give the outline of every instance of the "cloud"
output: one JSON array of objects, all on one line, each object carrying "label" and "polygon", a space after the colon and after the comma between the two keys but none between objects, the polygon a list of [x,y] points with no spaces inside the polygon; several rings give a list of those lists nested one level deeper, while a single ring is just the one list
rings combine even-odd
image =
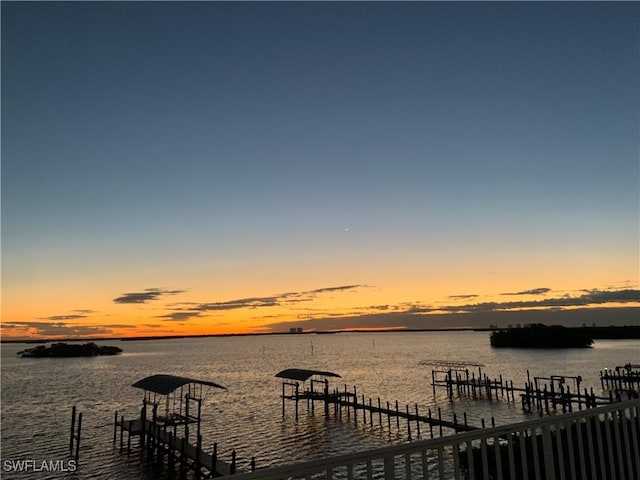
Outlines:
[{"label": "cloud", "polygon": [[40,317],[41,320],[62,321],[67,320],[72,320],[86,318],[88,317],[88,315],[70,314],[68,315],[57,315],[46,317]]},{"label": "cloud", "polygon": [[581,297],[587,300],[591,303],[598,303],[619,302],[623,303],[630,302],[640,302],[640,290],[630,289],[626,289],[614,291],[603,291],[595,289],[589,291]]},{"label": "cloud", "polygon": [[496,311],[477,315],[466,313],[439,313],[425,314],[403,313],[380,313],[341,317],[317,317],[312,319],[273,323],[262,327],[267,331],[288,331],[292,326],[301,327],[307,330],[332,330],[377,328],[418,329],[467,328],[489,327],[490,323],[502,326],[532,323],[561,324],[572,326],[590,325],[594,323],[598,325],[640,325],[640,307],[629,307],[611,308],[601,307],[595,308],[530,310],[522,311]]},{"label": "cloud", "polygon": [[447,298],[456,299],[466,299],[475,298],[479,296],[476,294],[461,294],[457,295],[452,295]]},{"label": "cloud", "polygon": [[125,293],[113,300],[115,303],[126,304],[134,304],[145,303],[151,301],[158,300],[160,297],[168,295],[174,295],[185,292],[182,290],[169,290],[157,288],[148,288],[141,292],[137,292]]},{"label": "cloud", "polygon": [[64,322],[25,322],[19,321],[17,322],[9,322],[3,323],[3,328],[7,328],[19,330],[29,335],[52,336],[66,336],[70,337],[75,336],[98,335],[113,334],[112,328],[135,328],[135,325],[121,325],[115,326],[103,325],[99,326],[93,325],[84,325],[68,324]]},{"label": "cloud", "polygon": [[538,288],[517,292],[513,292],[501,293],[500,295],[506,296],[529,295],[541,295],[547,293],[552,290],[550,288],[542,287]]},{"label": "cloud", "polygon": [[[165,321],[183,321],[201,317],[204,312],[226,311],[240,309],[252,309],[267,308],[279,306],[288,306],[292,309],[298,303],[311,301],[319,296],[330,293],[352,290],[365,285],[347,285],[326,287],[310,290],[295,292],[288,292],[262,297],[249,297],[223,301],[197,303],[191,302],[174,303],[169,305],[174,311],[155,318],[161,318]],[[139,293],[130,293],[115,300],[126,299],[118,303],[141,303],[150,299],[154,299],[163,294],[172,294],[180,292],[169,292],[158,289],[149,289]]]},{"label": "cloud", "polygon": [[592,305],[599,305],[609,303],[621,303],[640,302],[640,290],[628,289],[615,291],[588,290],[582,295],[573,297],[569,296],[556,297],[539,300],[500,302],[487,302],[475,304],[470,304],[458,306],[448,306],[440,307],[438,310],[454,312],[487,312],[505,310],[516,310],[532,308],[582,307]]},{"label": "cloud", "polygon": [[161,318],[165,321],[181,321],[188,320],[192,318],[201,316],[201,312],[185,311],[177,312],[170,313],[163,315],[158,316],[155,318]]},{"label": "cloud", "polygon": [[364,285],[358,285],[357,284],[353,285],[340,286],[332,287],[327,287],[313,290],[306,292],[302,292],[304,293],[313,295],[318,294],[329,292],[342,291],[354,289],[366,286]]},{"label": "cloud", "polygon": [[[493,323],[499,319],[503,321],[509,316],[508,323],[553,322],[556,315],[565,315],[562,319],[573,316],[589,322],[597,321],[595,311],[607,318],[612,310],[630,317],[635,313],[637,322],[637,306],[640,302],[640,290],[626,289],[616,291],[592,289],[583,291],[582,295],[556,297],[537,300],[471,303],[460,305],[431,306],[422,305],[418,302],[385,306],[389,309],[369,307],[358,312],[336,314],[328,312],[316,312],[298,316],[298,323],[304,323],[305,328],[331,329],[336,328],[375,328],[388,326],[395,327],[402,325],[411,328],[433,328],[468,326]],[[269,329],[274,331],[293,323],[281,322],[268,325]],[[619,307],[613,308],[607,304],[631,304],[626,308]],[[546,293],[539,288],[527,292]]]},{"label": "cloud", "polygon": [[270,307],[279,305],[279,297],[275,296],[271,297],[254,297],[232,300],[231,301],[219,302],[203,303],[196,306],[195,310],[200,311],[223,310],[228,310],[244,308],[249,308]]},{"label": "cloud", "polygon": [[287,292],[264,297],[251,297],[232,300],[228,301],[203,303],[192,306],[188,309],[202,312],[206,311],[229,310],[245,308],[249,308],[253,309],[258,308],[279,306],[313,300],[320,295],[333,292],[341,292],[358,288],[365,286],[363,285],[343,285],[345,286],[326,287],[312,290],[296,292]]}]

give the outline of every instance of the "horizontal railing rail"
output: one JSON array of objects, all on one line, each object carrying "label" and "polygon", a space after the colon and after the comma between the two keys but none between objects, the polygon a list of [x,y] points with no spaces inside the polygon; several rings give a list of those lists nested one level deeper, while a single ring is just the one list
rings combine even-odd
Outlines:
[{"label": "horizontal railing rail", "polygon": [[226,478],[236,480],[320,479],[333,480],[365,479],[369,480],[428,479],[513,480],[584,480],[591,478],[606,480],[632,480],[640,477],[640,400],[636,399],[586,410],[452,435],[299,463],[260,469],[250,473],[240,473]]}]

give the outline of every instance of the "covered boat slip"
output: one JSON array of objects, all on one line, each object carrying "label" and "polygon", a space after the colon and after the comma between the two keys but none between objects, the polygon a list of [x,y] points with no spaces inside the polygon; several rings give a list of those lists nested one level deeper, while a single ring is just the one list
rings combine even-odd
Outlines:
[{"label": "covered boat slip", "polygon": [[[282,415],[285,416],[285,400],[291,400],[295,401],[295,414],[297,420],[299,411],[298,404],[300,400],[306,400],[308,404],[311,402],[311,408],[314,409],[314,400],[320,400],[324,401],[325,409],[325,414],[328,414],[329,404],[334,403],[338,400],[337,396],[344,395],[351,395],[336,392],[330,393],[328,377],[341,378],[338,374],[332,372],[315,370],[299,369],[291,368],[279,372],[274,376],[283,379],[282,388]],[[304,389],[300,392],[300,382],[302,382]],[[310,379],[309,385],[307,389],[306,382]],[[317,384],[321,384],[320,388],[316,389]],[[320,379],[312,377],[322,377]]]},{"label": "covered boat slip", "polygon": [[[226,387],[213,382],[172,375],[156,374],[135,382],[132,386],[144,390],[145,394],[143,401],[143,411],[148,406],[152,406],[152,420],[157,423],[174,427],[174,435],[176,425],[186,425],[186,435],[187,441],[189,434],[188,424],[196,423],[198,436],[200,432],[201,408],[210,388],[214,388],[226,390]],[[164,404],[164,414],[159,414],[158,409],[163,402]]]},{"label": "covered boat slip", "polygon": [[[202,449],[201,422],[202,403],[212,388],[226,390],[224,386],[208,381],[172,375],[157,374],[136,381],[132,386],[144,390],[143,404],[139,418],[127,421],[116,412],[115,416],[113,442],[116,443],[118,427],[120,431],[120,450],[124,450],[124,432],[127,432],[127,453],[131,453],[131,437],[139,437],[141,450],[146,450],[149,459],[155,456],[163,464],[166,458],[170,475],[175,474],[176,464],[179,468],[180,477],[186,476],[187,470],[192,470],[197,478],[227,475],[235,472],[235,451],[232,452],[230,465],[219,459],[216,443],[208,453]],[[195,432],[191,431],[195,425]]]}]

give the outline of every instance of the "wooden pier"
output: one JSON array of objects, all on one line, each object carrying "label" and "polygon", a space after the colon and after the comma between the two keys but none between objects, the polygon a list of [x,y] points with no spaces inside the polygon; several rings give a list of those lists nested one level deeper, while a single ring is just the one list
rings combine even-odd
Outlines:
[{"label": "wooden pier", "polygon": [[122,418],[116,424],[115,432],[120,428],[120,451],[124,451],[124,433],[127,433],[127,454],[131,454],[131,437],[139,437],[141,448],[146,451],[148,457],[153,457],[161,462],[166,458],[169,473],[175,472],[177,465],[181,477],[185,476],[187,471],[195,472],[197,478],[207,478],[234,474],[236,469],[235,451],[232,452],[232,459],[230,465],[217,457],[217,445],[215,444],[209,453],[202,448],[202,437],[199,436],[195,445],[188,442],[186,438],[174,434],[171,430],[167,430],[164,425],[159,424],[147,419],[144,422],[140,419],[126,421]]},{"label": "wooden pier", "polygon": [[[523,411],[528,412],[536,411],[541,414],[561,409],[563,413],[595,407],[638,397],[628,386],[633,382],[640,381],[640,372],[620,374],[621,367],[617,367],[617,375],[600,374],[603,385],[607,382],[625,387],[609,390],[609,396],[597,396],[592,387],[588,390],[581,388],[582,377],[578,376],[554,375],[547,377],[537,376],[532,378],[527,369],[527,381],[523,387],[515,387],[513,381],[505,380],[502,376],[492,379],[482,371],[482,365],[442,361],[423,361],[421,365],[432,366],[431,375],[434,395],[437,387],[446,388],[449,397],[453,397],[455,392],[458,396],[467,396],[477,399],[499,400],[504,398],[508,402],[516,402],[516,394],[520,399]],[[470,371],[469,366],[477,367],[477,377],[475,369]]]},{"label": "wooden pier", "polygon": [[603,390],[608,389],[625,392],[636,392],[640,391],[640,365],[629,363],[623,366],[616,366],[613,370],[605,369],[604,371],[600,371],[600,377],[602,388]]},{"label": "wooden pier", "polygon": [[[234,474],[236,470],[236,452],[232,451],[230,464],[219,458],[216,442],[208,452],[203,447],[203,442],[200,430],[203,387],[226,388],[216,383],[169,375],[155,375],[136,382],[133,386],[144,390],[143,406],[137,419],[127,420],[116,412],[114,418],[113,442],[115,446],[119,434],[120,452],[126,451],[128,456],[132,450],[132,438],[138,437],[142,460],[146,458],[167,467],[170,478],[177,474],[184,479],[192,471],[195,479],[210,478]],[[157,410],[164,403],[165,413],[161,416]],[[255,463],[252,458],[251,469],[255,469]]]},{"label": "wooden pier", "polygon": [[[393,402],[383,401],[378,397],[375,402],[370,398],[358,394],[355,386],[350,389],[345,384],[343,390],[336,389],[330,390],[327,377],[339,377],[336,373],[310,370],[289,369],[278,373],[276,377],[283,378],[282,395],[282,414],[285,415],[285,401],[294,401],[296,419],[298,418],[299,402],[306,402],[308,410],[315,412],[315,403],[320,402],[327,417],[332,410],[335,417],[339,419],[347,419],[356,425],[360,424],[373,426],[378,425],[381,429],[386,425],[390,432],[394,427],[398,432],[404,424],[410,441],[412,438],[412,425],[418,437],[421,436],[421,427],[428,426],[430,437],[434,438],[434,427],[439,436],[443,436],[443,429],[449,429],[456,433],[467,431],[476,430],[483,427],[469,425],[466,412],[460,422],[455,413],[451,421],[443,419],[440,407],[434,412],[430,409],[421,413],[417,404],[400,406],[398,401]],[[308,389],[304,382],[310,379]],[[321,379],[311,378],[315,376],[324,377]],[[303,389],[300,388],[300,382],[303,382]],[[492,417],[491,424],[496,424]],[[319,384],[322,388],[316,389]]]}]

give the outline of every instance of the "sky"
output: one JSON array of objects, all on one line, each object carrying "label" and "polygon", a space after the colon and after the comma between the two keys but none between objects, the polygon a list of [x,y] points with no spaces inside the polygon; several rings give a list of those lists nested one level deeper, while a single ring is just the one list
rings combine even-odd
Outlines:
[{"label": "sky", "polygon": [[640,4],[636,2],[281,2],[2,2],[2,338],[134,336],[287,331],[291,326],[307,329],[470,326],[505,320],[516,323],[536,312],[595,322],[640,323],[640,45]]}]

